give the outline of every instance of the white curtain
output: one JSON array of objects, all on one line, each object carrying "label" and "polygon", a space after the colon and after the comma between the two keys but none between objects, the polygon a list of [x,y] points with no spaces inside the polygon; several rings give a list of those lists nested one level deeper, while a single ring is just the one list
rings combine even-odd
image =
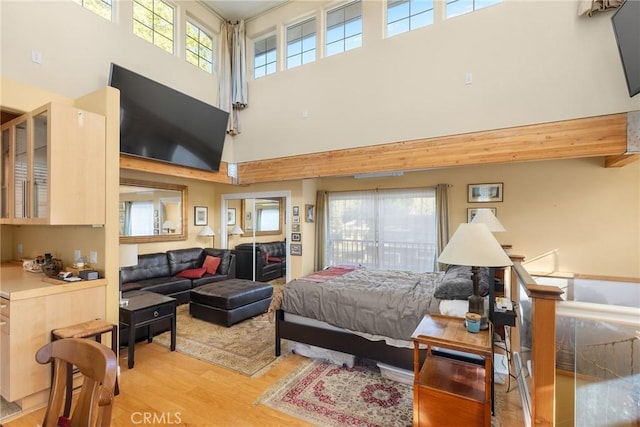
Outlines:
[{"label": "white curtain", "polygon": [[245,37],[244,20],[240,20],[236,25],[229,22],[223,22],[221,26],[220,66],[219,79],[219,107],[224,110],[230,112],[227,128],[227,133],[235,135],[241,132],[238,111],[247,107],[246,55],[246,46]]},{"label": "white curtain", "polygon": [[580,0],[579,4],[578,15],[585,15],[592,16],[593,13],[610,9],[618,8],[622,4],[623,0]]}]

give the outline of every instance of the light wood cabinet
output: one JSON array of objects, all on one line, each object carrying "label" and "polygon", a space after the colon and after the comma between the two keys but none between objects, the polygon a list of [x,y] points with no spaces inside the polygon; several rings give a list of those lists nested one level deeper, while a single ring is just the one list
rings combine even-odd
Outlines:
[{"label": "light wood cabinet", "polygon": [[[492,365],[491,328],[477,333],[467,333],[463,318],[435,315],[426,315],[412,335],[414,343],[414,405],[413,426],[425,426],[442,427],[466,426],[489,427],[491,423],[491,387]],[[422,344],[427,346],[427,353],[424,363],[420,366],[419,357],[419,348]],[[461,356],[460,353],[448,353],[447,349],[466,354]],[[478,356],[476,361],[473,355]]]},{"label": "light wood cabinet", "polygon": [[0,222],[7,224],[92,225],[105,223],[105,117],[67,105],[50,103],[3,125],[1,129],[2,137],[2,158],[0,162],[2,181],[2,194],[0,200]]},{"label": "light wood cabinet", "polygon": [[[46,391],[50,386],[50,365],[39,365],[34,358],[38,348],[51,341],[50,330],[98,318],[105,318],[105,281],[94,281],[97,286],[85,288],[59,293],[15,300],[1,298],[0,329],[0,393],[8,402],[15,402]],[[23,410],[32,404],[23,401]]]}]

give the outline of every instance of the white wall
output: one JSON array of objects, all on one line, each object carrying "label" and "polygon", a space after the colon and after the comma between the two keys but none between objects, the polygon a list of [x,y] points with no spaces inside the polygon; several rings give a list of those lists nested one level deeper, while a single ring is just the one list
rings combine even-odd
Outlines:
[{"label": "white wall", "polygon": [[[228,137],[223,160],[237,162],[384,143],[635,110],[640,109],[640,96],[629,99],[610,23],[611,11],[590,18],[577,16],[577,1],[506,0],[500,4],[446,21],[440,18],[444,12],[443,1],[436,1],[436,22],[431,26],[390,38],[384,38],[385,1],[365,0],[364,47],[249,82],[249,108],[241,113],[242,133],[234,138]],[[132,1],[115,1],[116,17],[112,23],[70,1],[21,1],[0,1],[1,37],[0,76],[73,98],[106,86],[111,61],[211,104],[217,104],[217,79],[185,62],[181,42],[173,56],[132,34]],[[315,13],[321,21],[327,8],[339,2],[293,1],[247,23],[247,35],[251,37],[275,30],[282,36],[286,25]],[[178,34],[183,34],[182,19],[189,12],[217,35],[220,19],[197,1],[178,1]],[[31,50],[42,52],[42,64],[31,63]],[[465,73],[473,73],[473,85],[464,85]],[[249,39],[248,66],[252,67],[252,44]]]},{"label": "white wall", "polygon": [[[184,19],[187,14],[197,17],[198,23],[210,31],[219,42],[220,19],[197,1],[176,1],[176,49],[173,56],[132,33],[132,1],[114,1],[115,17],[111,23],[70,0],[58,1],[0,1],[0,75],[4,78],[40,88],[71,98],[75,98],[108,85],[110,63],[115,63],[212,105],[217,105],[218,87],[217,75],[209,74],[186,62],[184,52]],[[43,63],[37,64],[31,61],[31,54],[34,50],[41,53]],[[231,154],[226,149],[222,159],[227,159]]]},{"label": "white wall", "polygon": [[[241,113],[244,132],[234,139],[237,161],[244,161],[477,131],[607,114],[640,109],[640,96],[629,98],[610,22],[611,11],[590,18],[577,16],[577,1],[506,0],[500,4],[446,21],[437,18],[433,25],[391,38],[384,38],[385,1],[371,0],[363,3],[364,25],[363,47],[290,70],[283,71],[249,82],[249,108]],[[250,38],[275,30],[281,38],[287,25],[307,16],[306,12],[315,10],[318,21],[335,2],[315,1],[294,1],[246,24]],[[443,1],[436,1],[436,16],[443,16]],[[473,73],[473,85],[464,85],[465,73]],[[248,42],[250,68],[252,60],[252,43]],[[279,52],[281,65],[284,53]]]}]

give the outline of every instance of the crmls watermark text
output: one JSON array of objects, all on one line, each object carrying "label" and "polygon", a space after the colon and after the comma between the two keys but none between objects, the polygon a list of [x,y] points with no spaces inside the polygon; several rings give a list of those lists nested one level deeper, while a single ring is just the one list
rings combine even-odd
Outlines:
[{"label": "crmls watermark text", "polygon": [[182,424],[181,413],[179,412],[133,412],[130,418],[132,423],[136,425],[147,425],[162,424],[166,425],[177,424]]}]

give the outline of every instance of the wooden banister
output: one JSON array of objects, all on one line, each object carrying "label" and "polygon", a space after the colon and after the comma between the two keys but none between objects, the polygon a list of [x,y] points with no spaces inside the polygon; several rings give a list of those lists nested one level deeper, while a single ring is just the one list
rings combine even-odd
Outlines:
[{"label": "wooden banister", "polygon": [[[531,424],[537,426],[555,426],[555,396],[556,356],[555,352],[556,318],[556,302],[561,299],[563,291],[555,286],[543,286],[536,283],[520,263],[520,261],[515,261],[511,274],[511,297],[518,303],[518,277],[526,286],[526,291],[531,301],[531,312],[532,350],[531,363],[532,367],[530,391],[531,403]],[[519,332],[517,327],[513,337],[514,341],[514,350],[519,350]]]}]

